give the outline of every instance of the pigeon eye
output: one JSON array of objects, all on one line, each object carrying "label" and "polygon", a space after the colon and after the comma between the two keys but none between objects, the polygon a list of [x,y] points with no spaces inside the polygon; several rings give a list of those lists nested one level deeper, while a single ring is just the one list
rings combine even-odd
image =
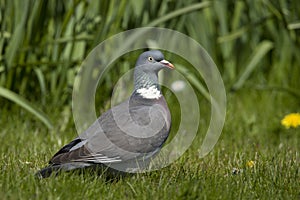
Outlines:
[{"label": "pigeon eye", "polygon": [[148,61],[152,61],[151,62],[154,60],[153,57],[149,56],[151,57],[148,57]]}]

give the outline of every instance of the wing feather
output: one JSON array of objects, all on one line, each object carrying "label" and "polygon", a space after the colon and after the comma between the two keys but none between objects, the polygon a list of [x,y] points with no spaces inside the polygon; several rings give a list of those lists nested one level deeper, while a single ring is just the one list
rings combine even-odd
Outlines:
[{"label": "wing feather", "polygon": [[[157,152],[157,149],[160,149],[162,145],[167,138],[170,127],[170,114],[168,110],[161,107],[153,109],[153,103],[148,105],[137,103],[133,104],[129,101],[127,101],[106,112],[82,134],[77,138],[68,144],[64,146],[61,150],[56,153],[50,161],[50,164],[61,164],[73,162],[84,162],[97,164],[104,163],[117,163],[124,162],[135,159],[139,157],[152,155]],[[149,116],[150,109],[156,120],[162,122],[162,128],[157,133],[150,137],[137,137],[130,135],[128,135],[126,131],[130,131],[137,135],[145,133],[133,127],[147,125],[152,120]],[[155,128],[153,126],[145,130],[153,131]],[[164,98],[159,101],[166,105]]]}]

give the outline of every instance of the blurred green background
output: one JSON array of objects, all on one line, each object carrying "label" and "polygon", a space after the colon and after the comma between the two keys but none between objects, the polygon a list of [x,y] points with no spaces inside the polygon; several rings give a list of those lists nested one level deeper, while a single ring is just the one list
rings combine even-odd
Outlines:
[{"label": "blurred green background", "polygon": [[[298,1],[286,1],[282,0],[272,1],[204,1],[198,3],[194,1],[97,1],[2,1],[1,0],[0,71],[0,92],[2,109],[9,109],[13,105],[6,100],[11,100],[27,109],[50,127],[49,118],[46,107],[50,104],[59,107],[70,104],[74,78],[82,62],[89,52],[98,44],[110,36],[126,30],[138,27],[151,26],[165,27],[182,32],[198,41],[208,52],[218,66],[227,89],[233,91],[241,90],[245,88],[256,90],[275,90],[279,92],[286,92],[295,97],[299,98],[300,58],[300,5]],[[102,98],[108,99],[117,77],[123,72],[134,66],[134,59],[127,61],[122,61],[118,68],[105,79],[100,88],[104,90]]]},{"label": "blurred green background", "polygon": [[[240,198],[245,192],[247,198],[259,198],[260,192],[267,198],[271,195],[287,198],[299,197],[299,158],[299,129],[285,130],[279,122],[287,113],[300,112],[300,4],[298,0],[246,0],[202,1],[148,0],[142,1],[130,0],[126,1],[52,0],[47,1],[21,0],[0,0],[0,119],[2,148],[2,161],[1,170],[9,170],[0,177],[7,182],[1,186],[12,193],[0,192],[8,197],[19,189],[22,185],[14,175],[15,172],[23,177],[29,170],[31,174],[46,163],[56,150],[76,136],[72,114],[72,91],[74,79],[79,70],[81,63],[92,49],[107,38],[123,31],[140,27],[154,26],[172,29],[190,36],[202,45],[210,55],[218,67],[224,82],[227,94],[227,116],[222,135],[213,153],[200,162],[197,158],[198,141],[186,156],[191,159],[187,162],[183,159],[169,171],[162,171],[163,178],[156,174],[148,178],[154,181],[173,178],[180,189],[166,183],[164,197],[168,199],[168,193],[197,194],[190,185],[195,178],[208,187],[201,188],[217,198],[225,191],[231,192],[230,187],[236,190],[226,198]],[[116,62],[119,67],[109,71],[99,86],[101,93],[96,100],[99,110],[103,111],[109,107],[109,102],[113,88],[121,75],[133,68],[137,54],[126,55],[126,59],[120,59]],[[197,75],[189,68],[183,70],[179,67],[197,92],[202,117],[199,132],[205,133],[210,117],[209,103],[205,98],[205,86],[202,78]],[[257,163],[257,171],[248,177],[229,181],[226,178],[232,167],[242,167],[247,160],[253,160]],[[33,193],[41,195],[48,189],[38,185],[30,187],[31,178],[26,178],[23,187],[29,191],[27,198]],[[133,196],[142,193],[145,188],[137,181],[133,181]],[[126,184],[111,186],[121,191],[131,186]],[[179,179],[179,170],[183,173],[195,174],[193,177],[188,175],[183,179]],[[177,103],[169,94],[170,107],[176,107]],[[173,56],[171,62],[175,64],[182,62]],[[57,189],[63,198],[65,187]],[[56,187],[54,181],[48,184],[50,189]],[[155,186],[151,187],[151,183],[144,180],[155,193]],[[198,166],[197,171],[188,166]],[[104,186],[104,193],[111,194]],[[173,126],[178,127],[175,117]],[[281,169],[285,169],[288,173],[282,174]],[[219,193],[213,190],[219,187]],[[23,168],[18,171],[18,164]],[[239,182],[245,183],[242,187]],[[66,182],[71,181],[65,177]]]}]

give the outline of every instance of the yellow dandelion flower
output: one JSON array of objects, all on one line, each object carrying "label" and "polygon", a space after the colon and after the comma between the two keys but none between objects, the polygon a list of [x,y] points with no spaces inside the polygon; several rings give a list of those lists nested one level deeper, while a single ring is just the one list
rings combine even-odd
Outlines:
[{"label": "yellow dandelion flower", "polygon": [[246,164],[247,167],[251,168],[255,166],[255,162],[251,160],[249,161],[247,161]]},{"label": "yellow dandelion flower", "polygon": [[281,120],[281,124],[284,126],[286,127],[284,128],[288,128],[292,127],[295,128],[299,126],[300,126],[300,114],[298,113],[292,113],[287,115]]}]

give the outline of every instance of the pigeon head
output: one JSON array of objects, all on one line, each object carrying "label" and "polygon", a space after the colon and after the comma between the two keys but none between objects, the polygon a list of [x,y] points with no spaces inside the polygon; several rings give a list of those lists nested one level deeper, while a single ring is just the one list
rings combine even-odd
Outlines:
[{"label": "pigeon head", "polygon": [[156,72],[156,73],[160,70],[164,68],[167,68],[174,69],[174,67],[171,63],[166,60],[164,60],[164,55],[158,50],[150,50],[152,51],[147,51],[141,54],[138,59],[136,63],[136,68],[138,68],[143,70],[146,72]]},{"label": "pigeon head", "polygon": [[158,50],[150,50],[152,51],[147,51],[141,54],[138,59],[135,66],[134,76],[134,80],[135,90],[141,89],[143,88],[147,89],[154,86],[155,88],[159,89],[158,80],[158,72],[162,69],[166,68],[170,69],[174,69],[174,66],[168,61],[164,59],[164,55]]}]

